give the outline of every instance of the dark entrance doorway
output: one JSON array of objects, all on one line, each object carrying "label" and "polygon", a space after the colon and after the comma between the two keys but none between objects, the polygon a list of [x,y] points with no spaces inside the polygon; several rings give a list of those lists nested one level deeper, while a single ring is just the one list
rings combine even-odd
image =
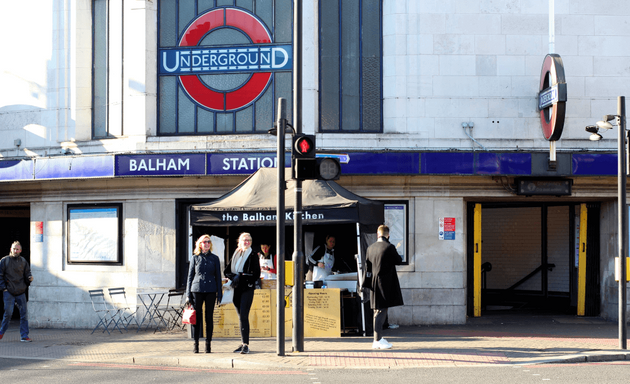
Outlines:
[{"label": "dark entrance doorway", "polygon": [[[578,287],[578,259],[576,240],[579,236],[580,204],[554,203],[482,203],[477,225],[474,224],[475,216],[474,208],[476,204],[468,204],[468,315],[474,316],[474,297],[475,287],[481,296],[481,314],[496,311],[532,310],[548,313],[559,313],[576,314]],[[587,315],[597,315],[599,311],[599,204],[588,204],[588,227],[589,254],[587,260],[586,299]],[[481,279],[474,280],[474,248],[479,245],[480,252]],[[475,230],[481,231],[481,244],[474,245]]]}]

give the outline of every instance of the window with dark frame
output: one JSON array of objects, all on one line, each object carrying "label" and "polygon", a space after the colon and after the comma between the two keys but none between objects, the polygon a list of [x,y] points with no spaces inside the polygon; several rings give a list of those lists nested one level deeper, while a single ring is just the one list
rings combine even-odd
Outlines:
[{"label": "window with dark frame", "polygon": [[123,244],[122,240],[123,228],[122,203],[105,203],[101,204],[67,205],[67,264],[122,265],[123,261]]},{"label": "window with dark frame", "polygon": [[93,139],[113,138],[123,135],[123,40],[124,0],[93,0],[92,5],[93,30],[92,37],[92,135]]},{"label": "window with dark frame", "polygon": [[382,131],[382,0],[319,0],[319,132],[360,133],[378,133]]}]

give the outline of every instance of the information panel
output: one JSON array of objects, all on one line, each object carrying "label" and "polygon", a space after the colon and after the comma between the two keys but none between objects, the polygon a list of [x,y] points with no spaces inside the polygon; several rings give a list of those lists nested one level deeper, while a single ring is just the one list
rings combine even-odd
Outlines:
[{"label": "information panel", "polygon": [[[327,289],[304,289],[304,337],[341,337],[340,289],[331,288]],[[266,289],[257,289],[255,293],[249,317],[251,337],[269,337],[276,336],[276,290]],[[226,338],[236,338],[240,337],[238,318],[233,303],[215,308],[214,317],[214,328],[213,337]],[[292,301],[291,288],[285,288],[285,338],[292,338]]]}]

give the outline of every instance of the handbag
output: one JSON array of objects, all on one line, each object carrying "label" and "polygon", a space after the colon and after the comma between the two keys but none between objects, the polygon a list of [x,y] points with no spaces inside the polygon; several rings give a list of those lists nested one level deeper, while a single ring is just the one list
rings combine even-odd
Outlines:
[{"label": "handbag", "polygon": [[182,323],[185,324],[195,325],[196,323],[196,312],[192,305],[188,305],[184,310],[182,317]]},{"label": "handbag", "polygon": [[223,294],[222,299],[219,305],[223,305],[228,304],[233,302],[234,294],[234,290],[230,285],[230,281],[229,281],[223,285]]}]

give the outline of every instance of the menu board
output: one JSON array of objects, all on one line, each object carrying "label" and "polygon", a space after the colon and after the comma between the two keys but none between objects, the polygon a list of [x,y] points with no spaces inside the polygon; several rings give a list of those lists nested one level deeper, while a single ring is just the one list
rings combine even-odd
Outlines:
[{"label": "menu board", "polygon": [[339,289],[312,289],[305,290],[304,299],[304,305],[305,309],[304,314],[304,329],[305,337],[339,337],[341,328],[340,313],[340,293]]},{"label": "menu board", "polygon": [[[271,337],[271,307],[270,298],[271,290],[261,289],[257,289],[255,293],[249,316],[250,332],[250,337]],[[240,327],[237,313],[233,304],[226,304],[215,308],[214,315],[214,324],[213,337],[222,337],[231,338],[240,337]]]},{"label": "menu board", "polygon": [[[304,289],[304,337],[340,337],[341,333],[340,304],[340,289],[331,288],[327,289]],[[249,317],[251,337],[269,337],[276,336],[276,290],[264,289],[257,289],[255,293]],[[233,338],[240,337],[240,331],[238,317],[232,304],[215,307],[214,318],[214,328],[213,337],[227,337]],[[292,338],[292,293],[291,288],[285,288],[285,338]]]}]

